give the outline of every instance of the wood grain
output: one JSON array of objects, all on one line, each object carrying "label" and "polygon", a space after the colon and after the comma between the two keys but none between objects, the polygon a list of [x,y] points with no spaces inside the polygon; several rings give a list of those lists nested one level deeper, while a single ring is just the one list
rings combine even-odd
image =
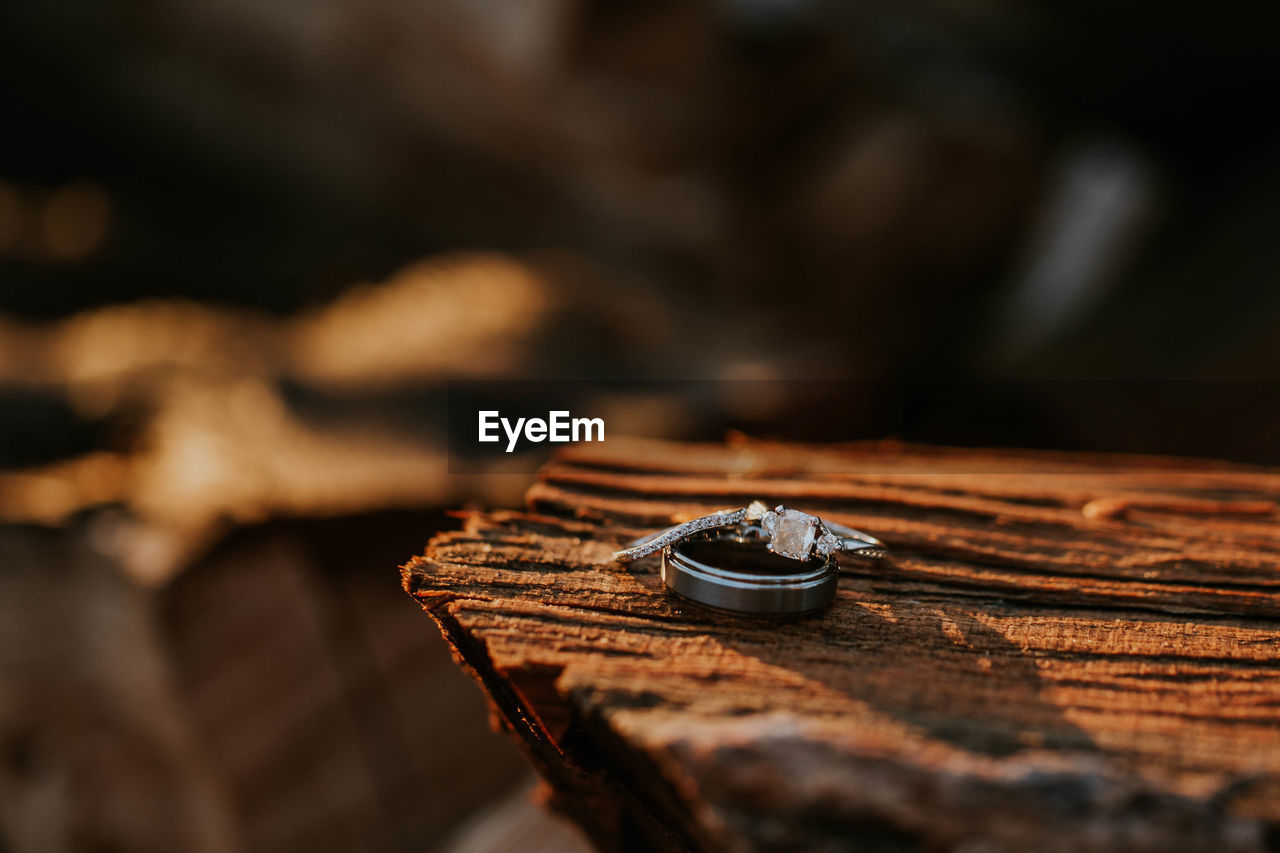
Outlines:
[{"label": "wood grain", "polygon": [[[470,515],[465,530],[440,536],[403,570],[406,590],[418,599],[486,690],[502,724],[519,738],[553,790],[553,804],[576,819],[603,849],[698,849],[1263,850],[1280,843],[1280,536],[1279,471],[1212,461],[911,447],[885,443],[806,447],[736,438],[721,446],[633,442],[574,448],[545,467],[529,493],[527,511]],[[879,566],[847,563],[836,604],[820,617],[786,623],[712,615],[665,594],[653,559],[623,567],[609,559],[616,545],[638,533],[758,497],[795,506],[869,531],[890,543],[895,558]]]}]

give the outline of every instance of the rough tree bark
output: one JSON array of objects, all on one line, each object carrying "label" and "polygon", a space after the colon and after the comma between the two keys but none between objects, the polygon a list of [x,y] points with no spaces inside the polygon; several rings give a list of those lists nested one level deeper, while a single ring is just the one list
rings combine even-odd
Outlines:
[{"label": "rough tree bark", "polygon": [[[603,849],[1253,850],[1280,843],[1280,539],[1280,471],[1200,460],[926,448],[879,443],[817,448],[736,439],[723,446],[619,442],[574,448],[546,466],[527,495],[528,511],[472,514],[464,530],[441,535],[404,569],[404,586],[430,614],[491,699],[496,719],[522,742],[549,785],[552,804],[578,820]],[[882,565],[846,563],[836,604],[822,616],[787,623],[713,615],[665,594],[654,559],[622,567],[609,558],[618,543],[638,533],[757,497],[806,509],[875,533],[891,545],[895,557]]]}]

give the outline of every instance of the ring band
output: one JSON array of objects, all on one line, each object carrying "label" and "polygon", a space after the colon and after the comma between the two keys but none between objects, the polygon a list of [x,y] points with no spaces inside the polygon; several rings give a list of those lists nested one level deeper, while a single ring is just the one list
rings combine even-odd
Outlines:
[{"label": "ring band", "polygon": [[825,522],[816,516],[779,505],[772,509],[758,499],[745,508],[718,511],[637,539],[613,554],[616,561],[627,562],[652,554],[704,531],[724,528],[754,526],[762,533],[769,551],[792,560],[807,560],[814,557],[827,557],[839,551],[861,559],[878,559],[887,556],[888,550],[884,543],[867,533],[833,522]]},{"label": "ring band", "polygon": [[[838,569],[833,554],[808,560],[796,571],[794,561],[771,553],[761,547],[765,532],[754,524],[739,532],[711,531],[697,534],[687,540],[663,547],[661,574],[667,588],[682,597],[709,608],[738,615],[761,616],[800,616],[823,610],[834,600],[838,584]],[[700,551],[716,550],[722,558],[730,558],[733,568],[712,564]]]}]

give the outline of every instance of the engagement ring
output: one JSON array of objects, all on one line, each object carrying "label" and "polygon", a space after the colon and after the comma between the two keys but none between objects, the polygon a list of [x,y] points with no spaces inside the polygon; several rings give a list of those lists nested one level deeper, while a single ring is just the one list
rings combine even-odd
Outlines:
[{"label": "engagement ring", "polygon": [[789,559],[803,561],[816,557],[825,559],[838,552],[865,559],[878,559],[887,555],[887,549],[883,542],[868,534],[840,524],[824,521],[816,516],[782,506],[770,510],[764,502],[756,500],[745,508],[719,511],[640,538],[614,554],[614,560],[628,562],[652,554],[701,532],[738,526],[745,530],[756,527],[770,552]]}]

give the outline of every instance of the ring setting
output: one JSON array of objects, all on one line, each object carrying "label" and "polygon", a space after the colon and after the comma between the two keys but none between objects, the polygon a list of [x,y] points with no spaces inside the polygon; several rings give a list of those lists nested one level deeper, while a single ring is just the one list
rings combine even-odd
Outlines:
[{"label": "ring setting", "polygon": [[814,551],[826,557],[838,549],[838,538],[832,533],[824,529],[819,518],[800,511],[786,508],[780,505],[776,509],[764,511],[758,519],[760,526],[770,536],[766,547],[772,552],[794,560],[808,559]]}]

